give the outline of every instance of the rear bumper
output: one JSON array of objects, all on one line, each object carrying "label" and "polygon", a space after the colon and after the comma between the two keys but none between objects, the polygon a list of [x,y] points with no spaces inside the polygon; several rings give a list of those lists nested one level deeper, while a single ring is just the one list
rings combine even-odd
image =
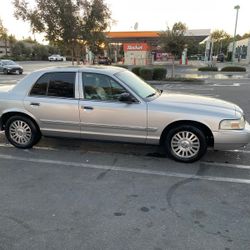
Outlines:
[{"label": "rear bumper", "polygon": [[219,150],[227,150],[236,149],[246,145],[249,143],[250,143],[250,126],[247,122],[244,130],[222,130],[217,132],[213,132],[214,140],[214,149]]}]

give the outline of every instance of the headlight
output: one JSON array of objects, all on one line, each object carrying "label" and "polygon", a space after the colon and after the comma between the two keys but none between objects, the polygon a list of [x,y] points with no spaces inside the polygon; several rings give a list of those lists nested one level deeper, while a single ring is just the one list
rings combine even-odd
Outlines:
[{"label": "headlight", "polygon": [[245,128],[245,120],[243,115],[241,118],[242,119],[232,120],[222,120],[220,124],[220,129],[227,130],[241,130]]}]

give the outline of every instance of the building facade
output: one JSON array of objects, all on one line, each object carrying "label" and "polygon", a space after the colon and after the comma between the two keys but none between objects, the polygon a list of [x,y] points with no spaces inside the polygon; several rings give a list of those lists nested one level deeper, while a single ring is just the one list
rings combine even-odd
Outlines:
[{"label": "building facade", "polygon": [[[110,54],[114,54],[114,62],[119,61],[119,52],[121,48],[124,53],[123,62],[128,65],[144,65],[151,64],[155,60],[168,60],[168,54],[163,52],[159,47],[160,38],[162,31],[127,31],[125,32],[108,32],[105,34],[110,47],[114,48]],[[186,37],[190,37],[194,38],[197,42],[200,42],[207,38],[210,34],[210,29],[202,29],[200,30],[188,30],[185,35]]]},{"label": "building facade", "polygon": [[[247,64],[250,64],[250,38],[246,38],[235,42],[235,48],[234,59],[232,60]],[[233,52],[233,43],[234,42],[230,43],[228,48],[228,52]]]}]

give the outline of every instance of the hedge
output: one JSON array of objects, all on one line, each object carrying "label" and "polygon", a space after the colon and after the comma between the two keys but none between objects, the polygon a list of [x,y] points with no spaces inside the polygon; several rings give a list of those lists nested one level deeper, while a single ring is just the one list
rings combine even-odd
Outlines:
[{"label": "hedge", "polygon": [[218,71],[218,67],[214,66],[204,66],[206,67],[201,67],[197,69],[200,71],[214,71],[214,72]]},{"label": "hedge", "polygon": [[127,69],[129,68],[128,65],[119,64],[115,64],[117,65],[113,65],[115,66]]},{"label": "hedge", "polygon": [[166,68],[154,68],[153,71],[153,80],[164,80],[166,77],[167,72]]},{"label": "hedge", "polygon": [[132,72],[137,75],[140,76],[140,71],[141,67],[134,67],[133,69],[132,67]]},{"label": "hedge", "polygon": [[141,68],[139,71],[140,77],[144,79],[145,80],[152,80],[153,78],[153,69],[147,68]]},{"label": "hedge", "polygon": [[245,67],[235,66],[227,66],[223,68],[220,70],[223,72],[246,72],[246,68]]}]

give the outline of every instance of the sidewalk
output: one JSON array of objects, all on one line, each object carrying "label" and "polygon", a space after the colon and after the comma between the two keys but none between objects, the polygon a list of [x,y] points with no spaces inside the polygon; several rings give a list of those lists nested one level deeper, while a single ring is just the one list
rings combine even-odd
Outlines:
[{"label": "sidewalk", "polygon": [[[238,66],[245,67],[247,70],[247,72],[250,72],[250,64],[246,64],[242,62],[234,62],[236,63],[228,62],[222,62],[224,63],[219,62],[215,62],[215,64],[219,69],[219,70],[224,67],[229,66]],[[190,65],[197,68],[204,66],[208,66],[206,65],[211,64],[210,62],[198,61],[189,61],[189,65]]]},{"label": "sidewalk", "polygon": [[[208,65],[208,63],[203,61],[189,61],[188,65],[180,65],[178,61],[176,61],[175,64],[175,77],[184,78],[205,79],[250,79],[250,65],[245,65],[238,63],[233,64],[236,66],[241,66],[246,68],[246,72],[222,72],[220,71],[223,67],[228,66],[232,66],[232,63],[228,62],[223,63],[217,62],[216,61],[215,66],[217,66],[219,70],[218,72],[210,72],[198,71],[198,68],[203,67]],[[165,61],[165,65],[167,69],[167,77],[171,77],[172,69],[172,63],[168,62],[166,63]]]}]

